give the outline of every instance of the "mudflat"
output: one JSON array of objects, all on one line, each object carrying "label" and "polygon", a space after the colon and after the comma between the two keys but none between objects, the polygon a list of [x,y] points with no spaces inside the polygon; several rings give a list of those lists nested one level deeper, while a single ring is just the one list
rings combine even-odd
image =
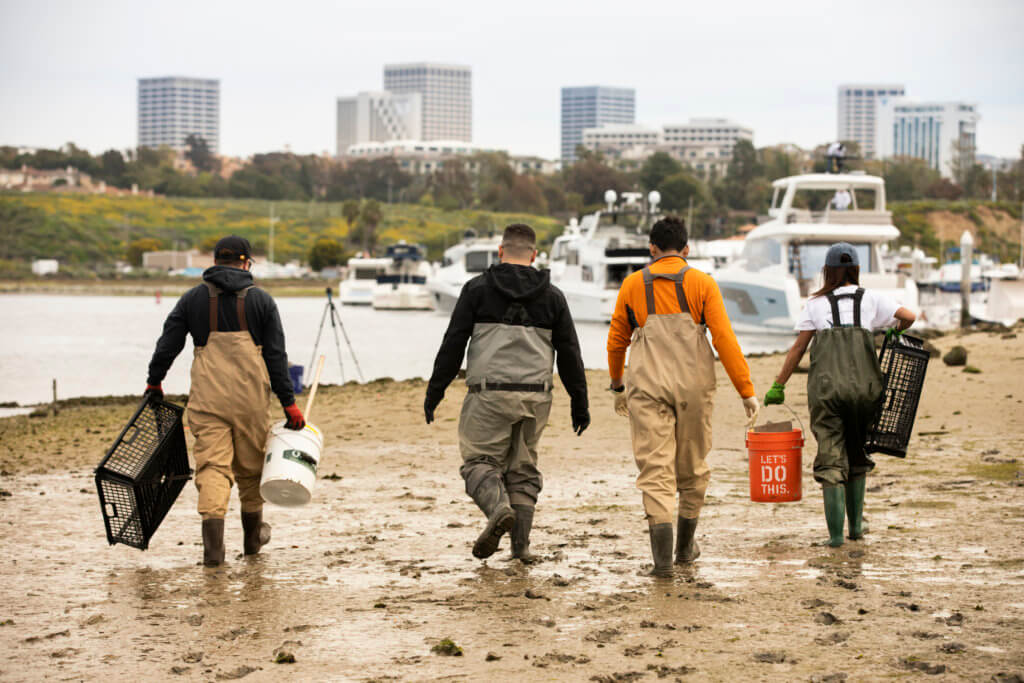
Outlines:
[{"label": "mudflat", "polygon": [[[590,372],[592,427],[580,438],[571,433],[568,400],[559,388],[540,456],[545,480],[532,541],[543,562],[527,568],[509,559],[507,538],[496,556],[483,563],[469,554],[484,519],[463,492],[455,430],[464,387],[454,384],[429,427],[422,422],[423,381],[323,387],[312,418],[327,438],[314,500],[303,509],[266,508],[274,537],[261,556],[243,559],[236,497],[227,524],[228,562],[216,570],[202,568],[195,488],[189,485],[145,552],[106,543],[91,471],[133,411],[137,398],[66,402],[56,416],[0,419],[0,643],[8,654],[0,663],[0,678],[274,680],[286,675],[305,680],[813,680],[918,679],[1022,680],[1024,665],[1024,328],[1010,333],[975,333],[932,340],[942,351],[963,344],[976,374],[932,360],[908,458],[877,456],[866,499],[867,537],[834,550],[814,545],[825,536],[820,489],[809,475],[815,440],[806,433],[802,502],[775,505],[750,502],[742,407],[720,365],[715,410],[711,486],[698,531],[702,557],[668,581],[649,578],[650,554],[626,420],[614,414],[605,373]],[[755,384],[761,397],[783,361],[780,355],[751,359]],[[787,402],[807,424],[805,376],[797,374],[787,386]]]}]

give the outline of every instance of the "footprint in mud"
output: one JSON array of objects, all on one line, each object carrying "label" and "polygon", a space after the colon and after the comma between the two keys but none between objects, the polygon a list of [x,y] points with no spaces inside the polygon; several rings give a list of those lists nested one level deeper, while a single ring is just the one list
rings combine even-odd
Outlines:
[{"label": "footprint in mud", "polygon": [[532,665],[539,668],[546,668],[553,664],[572,664],[581,665],[590,663],[590,658],[584,655],[573,655],[555,652],[549,652],[543,656],[533,660]]}]

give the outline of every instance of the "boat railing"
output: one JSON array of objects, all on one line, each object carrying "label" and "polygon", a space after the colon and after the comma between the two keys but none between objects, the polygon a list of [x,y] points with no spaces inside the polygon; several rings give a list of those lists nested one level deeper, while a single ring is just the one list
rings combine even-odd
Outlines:
[{"label": "boat railing", "polygon": [[878,225],[890,225],[892,221],[892,213],[887,211],[863,210],[851,210],[837,211],[828,209],[824,211],[813,211],[805,209],[791,209],[787,215],[786,224],[799,223],[803,224]]}]

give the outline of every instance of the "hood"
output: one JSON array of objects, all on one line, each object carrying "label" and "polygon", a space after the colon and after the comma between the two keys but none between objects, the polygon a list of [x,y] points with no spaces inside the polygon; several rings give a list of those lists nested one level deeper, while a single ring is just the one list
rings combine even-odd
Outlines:
[{"label": "hood", "polygon": [[499,264],[490,267],[486,272],[487,281],[506,296],[515,301],[529,301],[535,299],[546,291],[550,284],[549,270],[540,271],[530,266],[526,266],[510,264]]},{"label": "hood", "polygon": [[215,265],[207,269],[203,274],[203,279],[208,282],[216,286],[227,293],[233,293],[250,286],[254,285],[252,274],[248,271],[230,266]]}]

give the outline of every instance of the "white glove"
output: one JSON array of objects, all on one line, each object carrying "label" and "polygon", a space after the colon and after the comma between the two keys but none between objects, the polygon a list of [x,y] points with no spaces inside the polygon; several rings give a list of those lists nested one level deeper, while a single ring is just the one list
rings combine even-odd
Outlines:
[{"label": "white glove", "polygon": [[753,427],[758,415],[760,407],[758,399],[754,396],[742,399],[747,419],[747,427],[749,428]]},{"label": "white glove", "polygon": [[624,417],[628,417],[629,415],[627,404],[626,391],[615,393],[614,402],[614,409],[617,414]]}]

